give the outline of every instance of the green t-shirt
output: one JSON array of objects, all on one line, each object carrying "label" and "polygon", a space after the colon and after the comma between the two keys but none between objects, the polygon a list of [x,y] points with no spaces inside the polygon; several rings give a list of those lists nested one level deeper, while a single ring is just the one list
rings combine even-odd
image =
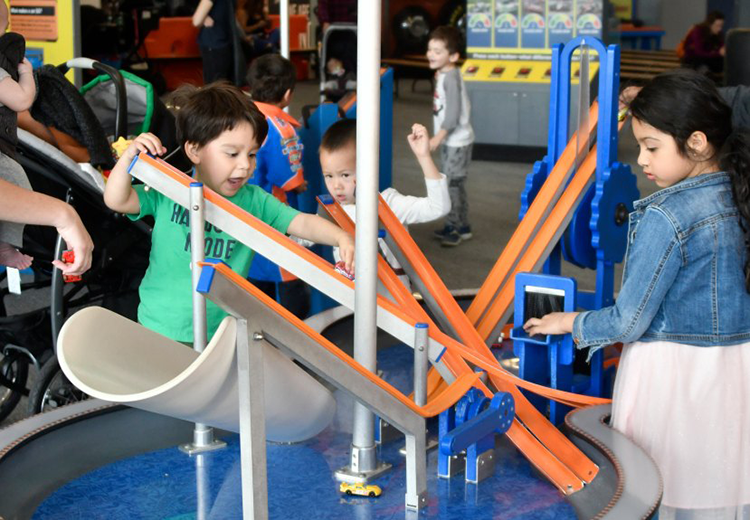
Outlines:
[{"label": "green t-shirt", "polygon": [[[138,320],[144,326],[176,341],[193,342],[192,285],[190,265],[191,261],[189,221],[189,211],[185,208],[153,189],[138,184],[135,188],[140,204],[140,214],[127,216],[134,220],[150,215],[155,219],[148,268],[139,289],[140,303],[138,310]],[[258,186],[244,185],[234,197],[227,199],[280,232],[285,234],[289,225],[300,212],[280,202]],[[247,277],[254,251],[206,221],[205,230],[205,257],[220,259],[243,277]],[[211,301],[207,301],[207,335],[210,340],[221,321],[227,314]]]}]

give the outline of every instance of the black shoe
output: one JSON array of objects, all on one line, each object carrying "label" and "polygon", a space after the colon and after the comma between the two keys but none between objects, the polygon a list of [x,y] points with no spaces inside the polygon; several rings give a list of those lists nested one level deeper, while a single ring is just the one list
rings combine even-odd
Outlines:
[{"label": "black shoe", "polygon": [[472,238],[473,236],[470,226],[466,226],[458,229],[458,233],[460,234],[462,240],[468,240]]},{"label": "black shoe", "polygon": [[433,234],[435,238],[442,240],[444,239],[454,231],[455,231],[453,227],[449,225],[445,225],[442,229],[435,230]]},{"label": "black shoe", "polygon": [[460,233],[455,230],[451,230],[441,241],[441,245],[445,247],[453,247],[458,246],[462,242],[462,238]]}]

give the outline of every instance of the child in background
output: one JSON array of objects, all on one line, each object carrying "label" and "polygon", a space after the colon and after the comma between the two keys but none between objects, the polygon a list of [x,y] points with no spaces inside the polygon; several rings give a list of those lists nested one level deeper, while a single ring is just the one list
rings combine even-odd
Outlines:
[{"label": "child in background", "polygon": [[629,243],[621,290],[613,307],[581,313],[554,313],[525,323],[528,334],[572,334],[579,348],[590,347],[592,352],[612,343],[624,342],[613,398],[612,426],[634,440],[652,456],[662,473],[664,490],[659,519],[747,518],[750,514],[750,400],[747,393],[750,370],[750,173],[750,140],[746,134],[732,132],[731,113],[710,80],[693,71],[679,70],[657,76],[640,91],[629,107],[633,116],[633,131],[640,149],[638,161],[647,177],[663,189],[638,202],[630,218]]},{"label": "child in background", "polygon": [[432,31],[428,44],[427,57],[430,68],[436,71],[433,111],[434,135],[430,141],[430,151],[440,148],[442,170],[449,180],[449,189],[452,208],[445,220],[445,225],[443,229],[435,231],[435,236],[440,239],[443,246],[455,246],[473,237],[468,217],[469,205],[465,187],[474,139],[474,134],[470,122],[470,104],[457,63],[460,57],[460,33],[454,27],[442,26]]},{"label": "child in background", "polygon": [[[427,191],[427,197],[404,196],[393,188],[388,188],[380,194],[401,223],[406,225],[433,221],[447,214],[451,205],[446,176],[439,172],[431,156],[429,146],[429,134],[424,126],[416,124],[412,126],[412,132],[407,138],[410,146],[419,163],[424,174]],[[356,214],[356,119],[343,119],[332,125],[323,136],[320,148],[320,161],[327,189],[332,197],[340,204],[354,222]],[[408,288],[408,279],[393,255],[381,238],[380,245],[386,259]],[[340,255],[334,248],[334,257],[338,260]]]},{"label": "child in background", "polygon": [[[293,208],[298,209],[297,194],[305,191],[307,184],[304,178],[302,162],[303,145],[295,129],[301,125],[282,109],[290,105],[295,85],[296,73],[292,62],[278,54],[269,54],[256,58],[251,64],[247,77],[252,98],[259,110],[265,115],[268,126],[268,136],[257,154],[255,171],[249,182],[259,186]],[[309,311],[309,290],[306,284],[261,255],[254,256],[248,279],[267,294],[278,301],[299,318],[304,319]]]},{"label": "child in background", "polygon": [[[292,234],[312,241],[339,247],[348,268],[352,268],[354,249],[353,238],[333,224],[315,215],[304,214],[282,203],[259,187],[246,184],[255,167],[255,157],[268,129],[265,118],[245,94],[228,83],[211,84],[199,90],[186,89],[176,94],[178,140],[182,143],[187,156],[194,165],[195,179],[280,232]],[[141,324],[177,341],[193,342],[191,263],[188,210],[156,191],[141,185],[133,187],[127,169],[137,154],[144,151],[159,156],[166,151],[157,137],[148,132],[137,137],[121,157],[110,175],[104,195],[105,202],[111,209],[127,214],[133,221],[152,214],[155,221],[148,269],[139,289],[140,301],[137,318]],[[214,226],[206,223],[206,256],[219,258],[244,277],[250,267],[253,251]],[[226,313],[211,302],[207,302],[207,323],[208,339],[212,336]]]}]

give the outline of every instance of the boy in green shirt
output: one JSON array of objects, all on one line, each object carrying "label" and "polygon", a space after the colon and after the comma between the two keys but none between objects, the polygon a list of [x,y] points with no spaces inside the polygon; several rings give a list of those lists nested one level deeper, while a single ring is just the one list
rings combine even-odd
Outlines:
[{"label": "boy in green shirt", "polygon": [[[283,204],[259,187],[246,184],[255,167],[255,156],[267,133],[268,127],[265,117],[241,91],[226,83],[219,83],[186,92],[177,112],[177,136],[195,169],[195,179],[282,233],[287,233],[315,242],[339,247],[348,269],[353,269],[354,242],[351,236],[333,224],[315,215],[301,213]],[[135,139],[116,164],[109,177],[104,196],[105,203],[113,210],[124,213],[135,220],[151,214],[155,220],[149,266],[139,289],[140,301],[137,320],[145,326],[177,341],[188,342],[193,341],[191,263],[188,210],[159,193],[144,186],[133,187],[127,170],[134,158],[143,150],[157,156],[167,152],[154,134],[144,133]],[[247,275],[254,252],[222,231],[206,223],[206,256],[221,259],[243,277]],[[207,306],[207,331],[209,340],[226,314],[209,300]]]}]

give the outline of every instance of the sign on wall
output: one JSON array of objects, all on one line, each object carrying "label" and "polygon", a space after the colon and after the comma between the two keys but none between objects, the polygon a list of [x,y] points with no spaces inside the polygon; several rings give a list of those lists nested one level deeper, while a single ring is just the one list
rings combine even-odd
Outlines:
[{"label": "sign on wall", "polygon": [[564,43],[579,35],[602,37],[603,0],[467,0],[467,53],[469,57],[500,59],[513,59],[524,53],[547,55],[551,47],[559,43]]},{"label": "sign on wall", "polygon": [[[45,64],[57,65],[80,55],[80,31],[78,27],[79,0],[9,0],[10,25],[9,30],[21,34],[26,39],[26,55],[35,67]],[[73,80],[74,72],[70,71],[68,77]]]}]

